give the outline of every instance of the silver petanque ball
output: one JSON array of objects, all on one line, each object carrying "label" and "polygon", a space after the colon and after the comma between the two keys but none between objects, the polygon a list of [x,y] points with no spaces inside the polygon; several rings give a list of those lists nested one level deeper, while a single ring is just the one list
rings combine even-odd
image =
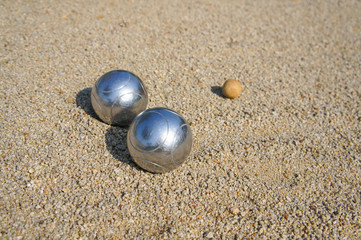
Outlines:
[{"label": "silver petanque ball", "polygon": [[191,151],[192,145],[192,132],[190,126],[182,116],[176,112],[165,108],[152,108],[144,111],[135,118],[129,129],[127,139],[127,143],[130,154],[135,162],[142,168],[151,172],[158,173],[164,173],[175,169],[185,161]]},{"label": "silver petanque ball", "polygon": [[146,90],[141,80],[134,74],[124,70],[115,70],[107,73],[100,77],[96,82],[91,92],[91,101],[93,108],[100,119],[109,124],[114,125],[125,126],[129,125],[138,114],[144,110],[145,110],[148,102],[148,98]]}]

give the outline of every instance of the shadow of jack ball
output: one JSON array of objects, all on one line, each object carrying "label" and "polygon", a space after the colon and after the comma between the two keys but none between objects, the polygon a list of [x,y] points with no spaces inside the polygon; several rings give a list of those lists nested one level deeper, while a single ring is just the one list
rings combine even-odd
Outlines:
[{"label": "shadow of jack ball", "polygon": [[190,126],[182,116],[176,112],[165,108],[152,108],[144,111],[135,118],[129,129],[127,139],[127,143],[130,154],[135,162],[142,168],[151,172],[158,173],[165,173],[173,170],[182,164],[187,158],[191,151],[192,145],[192,132]]},{"label": "shadow of jack ball", "polygon": [[136,116],[146,108],[148,101],[148,96],[145,88],[141,80],[137,76],[130,72],[123,70],[115,70],[107,73],[100,77],[96,82],[91,92],[91,102],[94,110],[101,120],[111,125],[126,126],[130,125]]}]

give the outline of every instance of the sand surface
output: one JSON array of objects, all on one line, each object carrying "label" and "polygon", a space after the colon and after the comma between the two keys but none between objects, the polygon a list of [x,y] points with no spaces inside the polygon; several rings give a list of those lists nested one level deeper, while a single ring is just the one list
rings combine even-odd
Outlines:
[{"label": "sand surface", "polygon": [[[361,2],[356,0],[340,1],[273,0],[165,1],[37,1],[5,0],[0,2],[0,237],[4,239],[203,239],[262,239],[361,238]],[[95,81],[103,74],[113,69],[123,69],[136,73],[143,81],[149,93],[149,107],[166,106],[181,113],[190,122],[194,135],[193,150],[186,162],[175,171],[165,174],[153,174],[142,170],[133,163],[126,146],[126,128],[113,127],[99,121],[91,107],[89,95]],[[244,89],[239,98],[231,100],[222,97],[220,86],[229,78],[241,80]]]}]

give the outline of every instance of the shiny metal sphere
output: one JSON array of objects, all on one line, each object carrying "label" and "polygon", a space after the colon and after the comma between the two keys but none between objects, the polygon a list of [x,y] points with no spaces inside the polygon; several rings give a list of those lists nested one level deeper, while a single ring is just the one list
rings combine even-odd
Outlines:
[{"label": "shiny metal sphere", "polygon": [[95,85],[91,92],[91,101],[93,108],[100,119],[109,124],[114,125],[125,126],[129,125],[138,114],[144,110],[145,110],[148,102],[148,98],[146,90],[141,80],[135,74],[122,70],[115,70],[107,73],[100,77],[95,84]]},{"label": "shiny metal sphere", "polygon": [[185,161],[191,150],[192,144],[192,132],[190,127],[184,118],[179,114],[174,111],[164,108],[152,108],[144,111],[135,118],[129,129],[127,139],[127,143],[129,151],[134,161],[142,168],[155,173],[162,173],[170,171],[181,165]]}]

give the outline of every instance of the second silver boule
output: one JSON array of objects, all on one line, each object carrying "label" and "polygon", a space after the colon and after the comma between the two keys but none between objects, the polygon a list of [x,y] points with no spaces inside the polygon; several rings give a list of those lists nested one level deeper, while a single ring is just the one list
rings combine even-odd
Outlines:
[{"label": "second silver boule", "polygon": [[145,110],[148,102],[148,98],[146,90],[141,80],[134,74],[124,70],[114,70],[105,74],[98,79],[91,91],[91,101],[93,108],[100,119],[109,124],[114,125],[125,126],[129,125],[138,114],[144,110]]},{"label": "second silver boule", "polygon": [[192,132],[190,126],[182,116],[178,113],[169,109],[163,108],[152,108],[144,111],[135,118],[129,129],[127,139],[127,143],[129,151],[134,161],[142,168],[155,173],[162,173],[170,171],[176,168],[184,162],[190,153],[192,146]]}]

